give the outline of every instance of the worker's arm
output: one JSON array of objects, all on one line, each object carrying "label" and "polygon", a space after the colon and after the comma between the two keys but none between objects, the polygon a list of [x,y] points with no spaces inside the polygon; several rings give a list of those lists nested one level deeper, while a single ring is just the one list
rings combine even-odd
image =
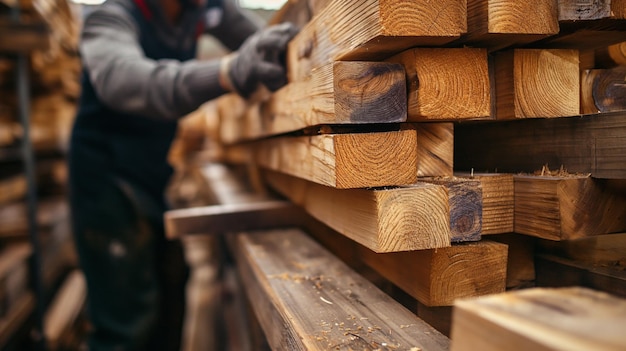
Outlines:
[{"label": "worker's arm", "polygon": [[262,28],[263,22],[259,17],[248,11],[240,7],[232,0],[223,0],[223,11],[221,17],[212,26],[210,22],[207,28],[207,32],[216,38],[229,49],[233,51],[237,50],[246,39]]},{"label": "worker's arm", "polygon": [[178,118],[192,111],[208,100],[219,96],[227,91],[219,83],[220,60],[204,61],[193,60],[185,62],[170,60],[151,60],[145,56],[138,40],[139,30],[131,15],[117,6],[103,6],[88,17],[85,21],[80,48],[82,59],[95,90],[102,102],[114,110],[166,119]]}]

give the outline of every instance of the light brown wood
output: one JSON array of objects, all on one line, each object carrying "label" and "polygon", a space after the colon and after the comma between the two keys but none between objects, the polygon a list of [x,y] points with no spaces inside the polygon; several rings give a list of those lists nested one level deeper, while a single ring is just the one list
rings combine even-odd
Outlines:
[{"label": "light brown wood", "polygon": [[307,79],[289,84],[272,94],[268,100],[255,105],[249,106],[243,118],[236,118],[227,123],[240,122],[235,126],[229,126],[228,130],[233,132],[223,134],[222,140],[226,144],[283,133],[323,124],[355,124],[404,122],[406,118],[406,88],[404,70],[401,65],[381,62],[351,62],[336,62],[325,65],[314,71]]},{"label": "light brown wood", "polygon": [[513,232],[514,220],[514,187],[513,174],[495,173],[454,172],[455,176],[476,179],[480,182],[482,189],[482,228],[480,234],[485,235],[507,233]]},{"label": "light brown wood", "polygon": [[610,68],[621,65],[626,65],[626,42],[622,42],[615,44],[601,48],[595,50],[595,60],[599,66],[596,68]]},{"label": "light brown wood", "polygon": [[496,119],[533,118],[560,117],[579,115],[580,111],[579,54],[577,50],[535,49],[517,49],[496,54],[495,60]]},{"label": "light brown wood", "polygon": [[624,86],[626,83],[626,66],[620,66],[610,69],[598,69],[588,70],[582,73],[581,90],[582,112],[586,114],[622,111],[626,110],[626,97],[624,93]]},{"label": "light brown wood", "polygon": [[85,278],[82,272],[76,270],[70,273],[56,293],[54,298],[47,310],[44,317],[44,334],[49,348],[53,350],[58,349],[59,342],[64,333],[68,332],[83,308],[87,295]]},{"label": "light brown wood", "polygon": [[352,270],[298,229],[287,230],[257,233],[242,233],[233,238],[231,245],[236,254],[239,270],[256,315],[262,325],[272,350],[322,350],[335,349],[348,350],[375,349],[385,347],[400,350],[446,350],[449,340]]},{"label": "light brown wood", "polygon": [[523,172],[532,173],[547,164],[554,169],[562,165],[570,172],[590,173],[597,178],[626,179],[626,144],[622,142],[626,127],[626,112],[567,118],[522,120],[503,122],[478,124],[462,123],[455,126],[454,168],[465,170],[472,169],[483,172],[507,172],[514,173]]},{"label": "light brown wood", "polygon": [[164,216],[167,237],[172,240],[186,235],[209,234],[222,234],[230,232],[268,229],[289,226],[297,226],[302,223],[304,214],[300,208],[287,201],[273,200],[275,201],[252,201],[248,203],[214,205],[181,209],[167,211]]},{"label": "light brown wood", "polygon": [[387,60],[403,64],[406,70],[408,87],[408,121],[441,120],[484,119],[492,117],[491,104],[491,90],[487,59],[487,50],[478,48],[419,48],[405,51]]},{"label": "light brown wood", "polygon": [[16,175],[0,180],[0,204],[7,204],[17,200],[24,199],[27,190],[27,186],[26,177],[23,175]]},{"label": "light brown wood", "polygon": [[254,162],[265,168],[286,173],[321,184],[342,189],[399,185],[414,183],[417,179],[417,134],[414,129],[388,132],[344,134],[329,134],[300,137],[282,137],[254,143],[249,146],[254,154]]},{"label": "light brown wood", "polygon": [[416,123],[411,125],[416,129],[418,136],[418,145],[417,156],[418,160],[417,171],[419,177],[436,176],[451,176],[453,172],[454,146],[454,127],[453,123]]},{"label": "light brown wood", "polygon": [[409,188],[370,189],[336,189],[275,172],[267,172],[266,178],[269,185],[302,207],[312,216],[342,234],[376,252],[390,252],[445,247],[450,245],[450,234],[448,196],[443,186],[428,184],[419,184]]},{"label": "light brown wood", "polygon": [[626,196],[615,193],[606,187],[606,182],[586,175],[546,176],[527,176],[517,175],[515,179],[515,232],[552,240],[573,239],[596,235],[622,232],[626,231]]},{"label": "light brown wood", "polygon": [[468,0],[468,33],[462,37],[460,41],[472,46],[487,47],[493,50],[515,45],[526,44],[559,33],[557,4],[555,0],[525,1],[505,0]]},{"label": "light brown wood", "polygon": [[378,254],[364,248],[360,251],[363,261],[387,279],[395,284],[422,303],[428,306],[452,306],[456,298],[469,297],[502,292],[505,290],[506,279],[507,245],[488,241],[472,243],[457,244],[447,248],[440,249]]},{"label": "light brown wood", "polygon": [[551,351],[560,350],[574,351],[581,350],[616,351],[626,349],[626,338],[623,331],[623,326],[626,322],[626,301],[600,292],[578,288],[565,289],[530,289],[474,299],[462,300],[455,302],[451,351],[478,350],[488,351],[505,349],[513,351],[524,350]]},{"label": "light brown wood", "polygon": [[452,41],[466,31],[466,1],[450,0],[433,2],[413,1],[369,0],[356,2],[341,0],[331,2],[301,30],[299,34],[290,42],[288,50],[288,74],[290,82],[299,81],[316,69],[330,62],[341,60],[380,60],[411,47],[419,45],[439,45]]},{"label": "light brown wood", "polygon": [[420,178],[420,182],[430,183],[445,186],[449,197],[451,240],[453,242],[477,241],[481,239],[481,234],[483,211],[483,198],[482,189],[480,181],[468,178],[448,177],[426,177]]}]

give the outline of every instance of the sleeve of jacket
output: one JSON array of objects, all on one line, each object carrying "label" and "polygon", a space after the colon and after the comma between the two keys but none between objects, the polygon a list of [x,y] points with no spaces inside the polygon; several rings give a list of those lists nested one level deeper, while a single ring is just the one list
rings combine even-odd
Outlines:
[{"label": "sleeve of jacket", "polygon": [[258,16],[251,12],[243,9],[232,0],[223,0],[223,14],[220,22],[214,27],[208,28],[207,32],[215,37],[231,51],[237,50],[246,39],[257,31],[263,27],[263,20]]},{"label": "sleeve of jacket", "polygon": [[97,95],[103,103],[112,109],[128,113],[164,119],[175,119],[183,116],[197,108],[203,103],[224,93],[219,83],[219,60],[203,61],[192,60],[185,62],[170,60],[153,60],[146,57],[139,43],[139,29],[132,16],[121,8],[113,6],[102,6],[85,20],[80,47],[81,57]]}]

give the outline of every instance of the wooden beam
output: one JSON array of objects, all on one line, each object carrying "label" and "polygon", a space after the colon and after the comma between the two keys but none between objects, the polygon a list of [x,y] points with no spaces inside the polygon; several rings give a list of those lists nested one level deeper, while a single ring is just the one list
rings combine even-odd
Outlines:
[{"label": "wooden beam", "polygon": [[466,31],[466,1],[454,0],[447,0],[435,2],[414,1],[370,0],[357,2],[341,0],[331,2],[301,30],[299,34],[290,42],[288,50],[288,74],[290,82],[299,81],[316,69],[330,62],[341,60],[366,60],[377,61],[414,46],[429,46],[445,44],[457,38]]},{"label": "wooden beam", "polygon": [[406,118],[406,90],[404,70],[401,65],[381,62],[336,62],[325,65],[311,73],[306,79],[288,84],[270,96],[268,100],[249,107],[243,118],[235,118],[223,121],[227,123],[237,123],[237,125],[226,127],[232,132],[223,136],[222,141],[226,143],[232,143],[294,131],[313,126],[324,124],[355,124],[404,122]]},{"label": "wooden beam", "polygon": [[455,176],[465,178],[477,179],[480,182],[482,190],[482,228],[480,234],[485,235],[507,233],[513,232],[514,222],[514,185],[513,174],[496,173],[454,172]]},{"label": "wooden beam", "polygon": [[417,179],[417,134],[414,129],[388,132],[344,134],[329,134],[299,137],[282,137],[254,143],[249,146],[254,154],[254,162],[265,168],[286,173],[321,184],[342,189],[399,185],[415,183]]},{"label": "wooden beam", "polygon": [[622,65],[626,65],[626,41],[615,44],[603,47],[598,49],[594,51],[595,57],[595,61],[597,64],[597,68],[612,68],[616,66]]},{"label": "wooden beam", "polygon": [[244,231],[290,226],[299,226],[303,221],[302,217],[304,214],[300,208],[289,202],[276,200],[268,201],[217,205],[170,210],[165,213],[165,224],[167,237],[172,240],[185,235],[204,234],[221,234],[229,232]]},{"label": "wooden beam", "polygon": [[26,177],[23,175],[17,175],[9,177],[0,180],[0,204],[7,204],[11,202],[25,198],[27,187]]},{"label": "wooden beam", "polygon": [[13,337],[23,328],[24,328],[35,307],[35,297],[33,293],[28,291],[20,295],[13,305],[10,308],[5,316],[0,321],[0,347],[6,347]]},{"label": "wooden beam", "polygon": [[44,333],[48,347],[53,350],[58,350],[63,334],[68,332],[72,327],[83,308],[85,303],[87,294],[85,278],[81,271],[75,270],[69,274],[59,289],[44,316]]},{"label": "wooden beam", "polygon": [[626,231],[626,196],[616,193],[606,186],[606,181],[594,179],[587,175],[541,176],[530,176],[516,175],[515,180],[515,232],[552,240],[561,240],[581,238],[589,236],[622,232]]},{"label": "wooden beam", "polygon": [[417,173],[419,177],[438,176],[451,176],[453,173],[454,147],[454,127],[453,123],[415,123],[411,125],[416,129],[419,137],[418,142],[417,158],[418,158]]},{"label": "wooden beam", "polygon": [[589,173],[598,178],[626,179],[626,145],[622,141],[626,131],[626,113],[621,112],[600,115],[566,118],[474,124],[456,124],[455,129],[455,139],[454,162],[455,168],[467,170],[472,168],[476,171],[489,171],[513,173],[524,172],[531,173],[542,168],[546,164],[556,168],[562,165],[570,172]]},{"label": "wooden beam", "polygon": [[275,172],[266,172],[266,179],[269,185],[295,203],[301,206],[312,216],[342,234],[376,252],[390,252],[445,247],[450,245],[450,234],[448,196],[443,186],[428,184],[419,184],[409,188],[369,189],[336,189]]},{"label": "wooden beam", "polygon": [[452,306],[456,298],[478,296],[505,291],[506,278],[507,246],[503,244],[487,241],[482,242],[459,244],[440,249],[378,254],[364,248],[360,251],[362,260],[368,265],[422,303],[428,306]]},{"label": "wooden beam", "polygon": [[426,177],[420,179],[420,182],[430,183],[445,186],[449,197],[451,241],[456,242],[476,241],[480,240],[481,236],[483,204],[483,195],[480,181],[468,178],[448,177]]},{"label": "wooden beam", "polygon": [[0,18],[0,52],[9,53],[27,53],[33,50],[46,50],[49,46],[49,29],[46,24],[42,22],[24,23],[16,23],[6,18]]},{"label": "wooden beam", "polygon": [[536,239],[530,236],[513,233],[503,234],[489,236],[489,240],[493,240],[508,246],[507,273],[507,282],[506,284],[507,290],[514,290],[531,287],[535,286],[536,273],[534,260],[535,260],[536,247],[535,243]]},{"label": "wooden beam", "polygon": [[499,49],[514,45],[526,44],[559,33],[557,0],[544,0],[529,2],[523,2],[512,0],[469,0],[467,9],[468,15],[468,33],[462,36],[459,42],[472,46],[486,47],[492,50]]},{"label": "wooden beam", "polygon": [[526,289],[508,293],[474,299],[462,300],[455,303],[453,321],[451,351],[474,350],[491,351],[507,349],[512,351],[531,350],[543,351],[568,350],[589,350],[616,351],[626,349],[626,342],[622,327],[626,322],[626,301],[604,293],[580,288],[554,289]]},{"label": "wooden beam", "polygon": [[579,52],[574,50],[536,49],[516,49],[495,54],[495,63],[496,119],[503,119],[559,117],[572,116],[580,113]]},{"label": "wooden beam", "polygon": [[492,117],[491,104],[491,90],[487,59],[487,50],[478,48],[419,48],[405,51],[387,60],[389,62],[395,62],[403,64],[406,70],[408,89],[408,121],[441,120],[452,121],[466,119],[484,119]]},{"label": "wooden beam", "polygon": [[236,235],[231,242],[238,264],[237,266],[246,287],[247,294],[272,349],[304,350],[349,349],[364,349],[387,347],[406,350],[414,349],[425,350],[447,350],[448,339],[345,265],[302,232],[297,230],[283,230],[261,233]]},{"label": "wooden beam", "polygon": [[612,69],[596,69],[584,71],[582,75],[581,90],[582,112],[587,114],[613,112],[626,110],[626,97],[624,93],[626,66],[619,66]]}]

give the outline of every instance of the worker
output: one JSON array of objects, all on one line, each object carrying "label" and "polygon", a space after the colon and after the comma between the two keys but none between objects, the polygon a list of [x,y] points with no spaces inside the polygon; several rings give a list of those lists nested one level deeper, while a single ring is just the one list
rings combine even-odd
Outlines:
[{"label": "worker", "polygon": [[[184,286],[188,273],[179,243],[168,242],[164,237],[163,216],[168,207],[163,193],[173,170],[166,162],[166,157],[177,127],[177,120],[209,100],[231,91],[247,97],[262,85],[273,91],[286,84],[284,58],[287,42],[298,32],[294,26],[286,23],[262,28],[258,20],[229,0],[108,0],[86,17],[81,35],[80,52],[83,65],[82,92],[70,142],[69,161],[69,188],[74,236],[81,267],[86,277],[88,292],[88,311],[93,329],[88,341],[89,350],[179,350],[184,307]],[[233,52],[224,58],[204,61],[195,59],[197,40],[201,33],[211,34]]]}]

